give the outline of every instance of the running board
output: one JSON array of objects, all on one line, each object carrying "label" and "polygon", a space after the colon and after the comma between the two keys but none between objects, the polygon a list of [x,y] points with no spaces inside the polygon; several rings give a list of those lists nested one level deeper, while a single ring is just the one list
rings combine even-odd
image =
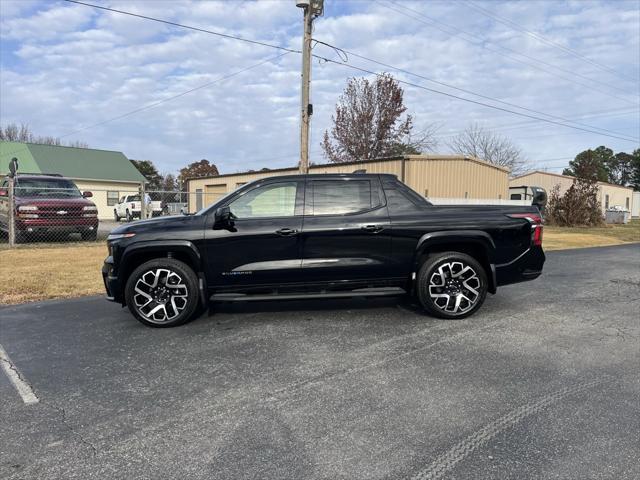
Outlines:
[{"label": "running board", "polygon": [[300,293],[274,294],[253,294],[231,293],[222,293],[214,294],[210,297],[210,301],[225,302],[261,301],[272,300],[299,300],[335,298],[370,297],[393,296],[403,295],[407,293],[404,289],[397,287],[384,287],[382,288],[366,288],[349,291],[331,291]]}]

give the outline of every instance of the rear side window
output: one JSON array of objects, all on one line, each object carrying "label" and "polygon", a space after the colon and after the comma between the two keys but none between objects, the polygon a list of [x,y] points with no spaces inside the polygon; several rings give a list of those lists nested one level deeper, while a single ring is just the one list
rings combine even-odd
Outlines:
[{"label": "rear side window", "polygon": [[372,188],[370,180],[324,180],[320,181],[312,181],[312,191],[313,215],[340,215],[354,213],[375,208],[381,204],[377,188]]},{"label": "rear side window", "polygon": [[521,200],[521,194],[511,194],[510,199],[513,200]]},{"label": "rear side window", "polygon": [[387,200],[387,206],[391,215],[398,215],[422,211],[425,209],[415,204],[406,193],[401,190],[394,188],[385,188],[385,193]]}]

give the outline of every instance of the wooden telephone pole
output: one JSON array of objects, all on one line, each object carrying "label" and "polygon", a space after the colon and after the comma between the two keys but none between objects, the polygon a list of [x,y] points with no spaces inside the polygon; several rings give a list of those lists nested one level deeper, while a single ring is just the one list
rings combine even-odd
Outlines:
[{"label": "wooden telephone pole", "polygon": [[310,101],[311,59],[311,49],[313,20],[323,14],[323,0],[296,0],[296,6],[304,10],[304,31],[302,48],[301,99],[301,120],[300,143],[300,155],[299,170],[301,174],[307,174],[309,170],[309,138],[310,118],[313,112],[312,105]]}]

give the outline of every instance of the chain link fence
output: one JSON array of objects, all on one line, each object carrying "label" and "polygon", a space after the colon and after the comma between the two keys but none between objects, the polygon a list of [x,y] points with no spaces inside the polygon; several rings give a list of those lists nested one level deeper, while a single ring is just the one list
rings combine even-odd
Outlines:
[{"label": "chain link fence", "polygon": [[191,214],[212,203],[221,196],[198,192],[190,194],[186,192],[146,190],[142,187],[115,190],[105,189],[80,190],[72,181],[66,179],[36,178],[23,179],[19,176],[14,179],[6,179],[0,183],[0,248],[15,247],[25,248],[50,244],[57,245],[76,245],[80,243],[103,242],[112,230],[125,223],[154,217]]}]

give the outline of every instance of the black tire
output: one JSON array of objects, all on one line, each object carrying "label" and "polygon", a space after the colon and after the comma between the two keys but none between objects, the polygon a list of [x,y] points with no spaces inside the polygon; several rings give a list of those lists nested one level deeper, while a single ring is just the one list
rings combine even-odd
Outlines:
[{"label": "black tire", "polygon": [[131,214],[129,210],[126,210],[126,216],[125,218],[127,222],[131,222],[133,220],[133,216]]},{"label": "black tire", "polygon": [[474,314],[484,303],[488,289],[488,283],[486,271],[476,259],[466,254],[458,252],[444,252],[430,255],[420,268],[417,279],[417,296],[424,309],[430,314],[438,318],[453,319],[462,319]]},{"label": "black tire", "polygon": [[92,230],[94,231],[85,231],[81,232],[81,237],[83,241],[96,241],[97,237],[97,230]]},{"label": "black tire", "polygon": [[[178,260],[167,258],[160,258],[146,262],[135,269],[128,278],[125,288],[125,300],[128,307],[137,320],[148,326],[161,328],[181,325],[195,318],[196,314],[201,311],[197,275],[189,266]],[[154,284],[158,285],[158,289],[148,288],[149,283]],[[157,306],[161,307],[156,313],[150,315]],[[156,318],[159,312],[166,319]],[[143,304],[146,298],[150,298],[149,303]],[[136,285],[143,293],[136,291]],[[164,316],[161,310],[164,304]],[[172,273],[166,275],[164,271]]]},{"label": "black tire", "polygon": [[120,221],[120,217],[118,215],[116,210],[114,208],[114,218],[115,222],[119,222]]}]

